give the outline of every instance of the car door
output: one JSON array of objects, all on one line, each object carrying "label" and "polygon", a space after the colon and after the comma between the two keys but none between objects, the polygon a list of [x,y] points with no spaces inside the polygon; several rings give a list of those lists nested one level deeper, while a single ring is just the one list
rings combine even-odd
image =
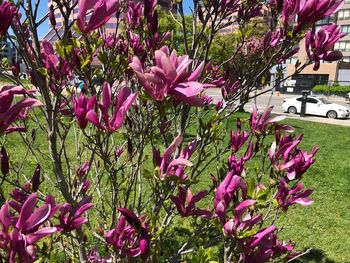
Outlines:
[{"label": "car door", "polygon": [[317,99],[313,98],[307,98],[306,110],[306,114],[314,115],[318,115],[322,114],[320,113],[318,105],[317,105],[319,101]]}]

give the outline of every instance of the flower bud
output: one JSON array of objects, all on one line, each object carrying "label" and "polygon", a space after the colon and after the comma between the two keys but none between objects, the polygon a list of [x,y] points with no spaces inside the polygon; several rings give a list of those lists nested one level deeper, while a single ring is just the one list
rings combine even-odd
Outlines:
[{"label": "flower bud", "polygon": [[36,192],[38,190],[40,183],[40,178],[41,168],[39,164],[38,164],[35,170],[34,174],[32,178],[32,188],[33,192]]},{"label": "flower bud", "polygon": [[4,147],[2,147],[1,150],[0,154],[1,160],[1,171],[4,177],[5,176],[9,173],[9,161],[7,153]]}]

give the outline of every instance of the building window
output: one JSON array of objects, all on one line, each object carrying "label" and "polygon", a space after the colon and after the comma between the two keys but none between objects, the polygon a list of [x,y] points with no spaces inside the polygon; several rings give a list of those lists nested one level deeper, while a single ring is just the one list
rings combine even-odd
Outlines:
[{"label": "building window", "polygon": [[343,33],[350,34],[350,25],[345,25],[341,26],[341,29]]},{"label": "building window", "polygon": [[333,17],[327,17],[327,18],[320,20],[315,24],[319,26],[325,25],[332,24],[334,20]]},{"label": "building window", "polygon": [[345,0],[344,4],[345,3],[346,4],[350,4],[350,0]]},{"label": "building window", "polygon": [[285,63],[287,64],[291,64],[295,65],[298,60],[298,58],[297,57],[293,57],[288,59],[287,59]]},{"label": "building window", "polygon": [[105,28],[108,29],[115,29],[117,25],[116,23],[106,23]]},{"label": "building window", "polygon": [[343,9],[345,10],[340,10],[338,13],[338,20],[346,20],[350,18],[350,9]]},{"label": "building window", "polygon": [[338,42],[337,42],[334,47],[335,50],[344,51],[350,51],[350,42],[342,41]]}]

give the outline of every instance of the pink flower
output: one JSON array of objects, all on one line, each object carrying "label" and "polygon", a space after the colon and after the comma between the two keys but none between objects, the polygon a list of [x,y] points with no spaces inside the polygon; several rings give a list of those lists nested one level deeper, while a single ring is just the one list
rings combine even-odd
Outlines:
[{"label": "pink flower", "polygon": [[296,185],[290,189],[285,179],[281,178],[278,188],[278,193],[277,191],[276,199],[278,203],[283,211],[286,211],[290,205],[297,204],[304,205],[302,206],[310,205],[314,202],[309,198],[308,197],[312,194],[313,190],[311,189],[307,189],[303,191],[304,186],[300,183]]},{"label": "pink flower", "polygon": [[23,109],[38,106],[42,106],[42,103],[38,100],[31,98],[25,98],[14,104],[12,104],[14,99],[14,95],[21,95],[32,94],[36,91],[30,90],[26,90],[22,87],[15,87],[5,86],[0,89],[0,135],[10,133],[16,131],[23,132],[27,129],[20,127],[11,127],[9,126],[19,118],[20,114]]},{"label": "pink flower", "polygon": [[328,17],[335,13],[343,6],[344,2],[343,0],[297,0],[300,4],[299,11],[297,14],[297,25],[293,29],[294,34],[298,33],[302,27],[302,26],[307,25],[314,25],[318,21]]},{"label": "pink flower", "polygon": [[[79,0],[78,5],[79,10],[77,18],[77,24],[80,31],[86,34],[90,33],[90,32],[95,30],[104,25],[119,9],[119,0],[98,0],[97,2],[93,0]],[[90,9],[94,9],[88,22],[86,20],[87,13]]]},{"label": "pink flower", "polygon": [[176,150],[182,143],[182,136],[177,136],[170,145],[164,152],[162,157],[157,149],[153,149],[153,157],[155,165],[159,167],[161,172],[160,177],[161,179],[165,179],[168,177],[177,178],[181,181],[186,181],[187,177],[184,173],[184,167],[191,167],[193,164],[189,160],[193,153],[196,147],[196,142],[194,141],[187,146],[182,152],[178,158],[172,157]]},{"label": "pink flower", "polygon": [[254,134],[263,134],[267,132],[269,127],[269,126],[274,125],[278,122],[284,120],[286,116],[281,116],[271,117],[271,113],[273,109],[273,107],[268,107],[262,114],[258,112],[256,105],[253,105],[253,110],[250,121],[251,128]]},{"label": "pink flower", "polygon": [[136,99],[138,94],[136,93],[132,93],[131,89],[126,87],[121,89],[115,102],[113,115],[109,118],[109,110],[112,105],[112,97],[110,85],[106,82],[104,83],[102,94],[102,99],[98,104],[101,114],[101,121],[94,109],[89,110],[86,115],[86,119],[98,128],[107,132],[114,132],[119,129],[122,125],[128,111],[131,107],[133,103]]},{"label": "pink flower", "polygon": [[192,62],[187,55],[178,57],[175,50],[170,54],[169,48],[165,46],[155,52],[155,66],[151,67],[150,72],[145,72],[140,60],[135,56],[130,66],[136,74],[145,90],[154,100],[161,101],[165,100],[169,95],[176,101],[186,103],[193,106],[202,106],[204,103],[203,98],[199,96],[204,88],[202,84],[197,81],[203,71],[204,63],[202,63],[192,72],[188,72],[188,67]]},{"label": "pink flower", "polygon": [[[196,203],[205,197],[208,193],[207,191],[202,191],[195,195],[193,195],[191,190],[182,186],[179,186],[178,191],[178,196],[171,196],[170,198],[172,201],[176,206],[179,213],[182,217],[196,216],[207,217],[211,217],[212,213],[206,210],[197,208],[195,206]],[[186,203],[187,200],[187,205]]]},{"label": "pink flower", "polygon": [[131,28],[132,29],[139,28],[141,24],[141,20],[142,12],[143,7],[141,2],[135,3],[131,1],[130,1],[128,5],[128,11],[126,14],[127,26]]},{"label": "pink flower", "polygon": [[[232,236],[239,237],[240,233],[247,230],[251,230],[254,226],[260,222],[263,216],[259,215],[253,216],[252,213],[247,212],[249,207],[254,205],[257,202],[253,200],[245,200],[235,207],[234,212],[234,219],[231,219],[225,223],[224,227],[224,231],[226,235]],[[244,213],[245,214],[247,215],[243,217]]]},{"label": "pink flower", "polygon": [[12,22],[14,17],[17,12],[17,8],[10,2],[10,3],[6,1],[2,1],[1,5],[0,6],[0,39],[2,39],[6,34]]},{"label": "pink flower", "polygon": [[50,204],[46,204],[36,209],[35,208],[37,200],[37,196],[35,192],[27,198],[22,207],[18,216],[19,217],[13,217],[9,210],[9,203],[7,202],[1,207],[0,214],[0,222],[2,229],[0,236],[0,241],[1,247],[9,251],[9,262],[13,263],[18,261],[21,262],[31,262],[35,259],[36,251],[35,243],[45,237],[54,233],[61,231],[61,229],[56,227],[40,227],[50,219],[54,215],[50,212],[52,208]]},{"label": "pink flower", "polygon": [[246,131],[241,132],[241,123],[239,118],[238,117],[236,122],[237,128],[237,132],[231,131],[230,135],[230,139],[231,147],[234,153],[238,152],[240,148],[244,145],[247,140],[248,140],[249,136],[248,132]]},{"label": "pink flower", "polygon": [[73,97],[73,107],[74,111],[77,121],[78,125],[81,129],[85,129],[86,128],[88,123],[87,114],[90,110],[93,110],[96,102],[96,96],[94,96],[90,98],[83,96],[85,95],[79,95],[81,96],[77,99],[76,97]]},{"label": "pink flower", "polygon": [[236,175],[232,172],[231,172],[226,175],[225,179],[221,182],[216,191],[214,199],[214,208],[216,214],[223,223],[226,223],[226,214],[231,202],[236,198],[238,194],[238,190],[241,189],[242,195],[245,198],[247,191],[247,187],[244,181],[240,177]]},{"label": "pink flower", "polygon": [[72,230],[79,228],[84,224],[88,222],[88,218],[82,216],[85,212],[93,207],[93,204],[91,203],[92,199],[90,196],[86,196],[77,204],[73,206],[71,204],[67,203],[63,205],[60,207],[60,211],[59,220],[60,222],[58,226],[61,230],[65,232],[69,232]]},{"label": "pink flower", "polygon": [[322,27],[316,32],[315,26],[311,31],[306,34],[305,42],[306,50],[309,60],[315,63],[314,70],[318,70],[320,66],[321,60],[330,61],[334,61],[342,59],[342,53],[339,51],[333,51],[334,44],[340,39],[347,34],[341,32],[340,26],[335,25],[337,24],[333,24],[331,25],[327,25]]},{"label": "pink flower", "polygon": [[146,260],[150,252],[150,237],[148,231],[148,226],[145,220],[145,216],[137,217],[134,212],[123,208],[118,209],[122,214],[119,218],[117,227],[107,232],[106,237],[106,242],[111,245],[116,251],[120,251],[122,255],[130,257],[136,257],[141,256],[142,259]]}]

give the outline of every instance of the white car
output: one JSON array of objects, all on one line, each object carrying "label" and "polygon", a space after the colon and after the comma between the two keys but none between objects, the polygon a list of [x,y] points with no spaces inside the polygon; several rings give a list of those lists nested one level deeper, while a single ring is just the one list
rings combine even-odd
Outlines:
[{"label": "white car", "polygon": [[[349,117],[350,112],[348,108],[344,106],[330,102],[330,101],[323,97],[313,96],[308,96],[306,106],[306,114],[324,116],[334,119],[339,118],[345,118]],[[283,105],[282,103],[282,108],[286,111],[293,114],[300,113],[302,100],[303,100],[302,96],[293,98],[285,99]]]}]

